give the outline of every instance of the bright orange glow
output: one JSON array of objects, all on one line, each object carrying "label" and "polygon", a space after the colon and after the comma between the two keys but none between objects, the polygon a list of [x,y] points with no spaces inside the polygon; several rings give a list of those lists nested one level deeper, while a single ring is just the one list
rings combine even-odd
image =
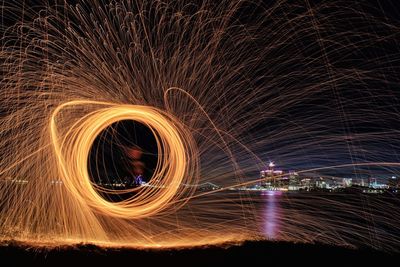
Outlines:
[{"label": "bright orange glow", "polygon": [[[105,103],[89,101],[72,101],[61,105],[52,113],[50,124],[51,138],[59,165],[60,175],[67,189],[72,195],[83,206],[87,205],[106,215],[129,219],[136,219],[154,215],[170,206],[172,200],[178,200],[184,194],[188,195],[180,185],[182,183],[190,183],[198,175],[193,171],[197,166],[188,166],[189,160],[188,155],[196,155],[196,148],[192,138],[179,122],[170,116],[152,107],[133,105],[116,105]],[[150,182],[138,195],[127,200],[116,203],[109,202],[99,195],[96,190],[103,190],[91,182],[88,172],[87,165],[89,152],[95,139],[105,128],[114,123],[123,120],[134,120],[147,126],[153,131],[158,147],[158,154],[161,155],[155,172]],[[77,121],[60,137],[57,130],[57,116],[64,108],[79,105],[95,105],[100,107]],[[126,190],[126,192],[138,190],[137,188]]]}]

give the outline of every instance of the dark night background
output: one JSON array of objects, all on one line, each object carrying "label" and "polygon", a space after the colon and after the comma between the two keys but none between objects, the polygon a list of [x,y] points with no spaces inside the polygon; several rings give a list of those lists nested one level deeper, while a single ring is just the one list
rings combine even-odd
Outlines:
[{"label": "dark night background", "polygon": [[[259,140],[260,133],[264,133],[262,139],[274,141],[260,141],[259,151],[268,151],[261,157],[265,162],[272,161],[285,170],[301,170],[319,167],[346,164],[372,162],[400,162],[400,141],[398,137],[400,126],[400,33],[398,29],[400,22],[400,5],[398,1],[331,1],[332,5],[320,8],[321,1],[305,1],[288,9],[283,5],[275,11],[277,15],[292,19],[299,15],[307,12],[308,8],[318,8],[311,20],[309,16],[289,29],[285,29],[294,41],[274,48],[263,60],[259,69],[262,79],[256,82],[262,84],[265,80],[273,80],[273,77],[285,76],[287,81],[270,86],[264,97],[259,97],[260,103],[270,103],[272,111],[257,110],[257,105],[237,122],[243,124],[252,116],[265,116],[265,121],[245,131],[249,134],[243,140]],[[376,176],[386,179],[399,173],[399,169],[395,167],[368,166],[370,167],[354,167],[320,171],[319,174],[343,177],[362,178]],[[319,83],[322,89],[307,95],[300,92]],[[239,20],[251,20],[252,16],[245,13],[239,16]],[[265,21],[264,27],[277,26],[272,19]],[[393,28],[382,26],[386,22],[397,26]],[[312,27],[316,31],[303,31],[303,27]],[[260,40],[260,46],[268,45]]]},{"label": "dark night background", "polygon": [[[313,1],[289,2],[276,7],[277,1],[265,1],[261,4],[247,3],[232,18],[243,25],[257,26],[260,30],[274,28],[263,38],[253,40],[256,47],[268,47],[263,56],[255,66],[257,71],[242,76],[250,81],[247,86],[253,102],[239,117],[222,111],[231,104],[229,98],[207,103],[206,112],[223,115],[221,121],[215,120],[218,125],[224,126],[224,120],[230,122],[229,128],[239,128],[254,117],[262,117],[262,122],[251,125],[239,136],[239,140],[254,140],[258,144],[251,148],[264,162],[273,161],[286,170],[301,170],[334,165],[369,162],[399,162],[400,96],[400,30],[400,5],[398,1],[343,1],[337,0],[325,5],[323,1]],[[329,171],[324,171],[326,175],[341,175],[357,178],[364,178],[376,174],[386,179],[399,173],[398,168],[378,167],[361,167]],[[33,0],[26,0],[24,5],[25,9],[40,10],[43,1]],[[11,12],[2,16],[2,32],[6,26],[13,25],[15,16]],[[271,15],[260,22],[256,19],[261,13],[273,8]],[[253,93],[250,88],[266,85],[263,93]],[[274,18],[284,18],[288,21],[296,19],[292,24],[278,25],[281,21]],[[258,178],[258,170],[252,170],[245,174],[252,178]],[[291,37],[286,42],[278,42],[283,34]],[[319,85],[321,89],[310,92],[305,91]],[[226,64],[230,64],[230,55],[224,55]],[[89,10],[94,7],[81,4],[81,8]],[[223,42],[226,46],[235,44],[227,39]],[[314,9],[315,13],[311,17],[307,12]],[[3,45],[10,40],[2,38]],[[125,176],[125,173],[117,173],[116,176]],[[78,1],[68,1],[72,5]],[[151,104],[153,99],[145,99]],[[149,169],[153,167],[149,160]],[[106,167],[110,170],[119,168]],[[205,164],[209,160],[205,157]]]},{"label": "dark night background", "polygon": [[128,149],[139,148],[143,153],[139,160],[144,164],[143,182],[149,182],[152,176],[157,163],[158,154],[157,149],[157,144],[154,135],[148,127],[140,123],[130,120],[124,120],[112,124],[102,131],[95,141],[90,152],[88,167],[92,181],[99,184],[104,183],[112,184],[113,183],[131,183],[134,174],[133,171],[132,160],[128,154]]}]

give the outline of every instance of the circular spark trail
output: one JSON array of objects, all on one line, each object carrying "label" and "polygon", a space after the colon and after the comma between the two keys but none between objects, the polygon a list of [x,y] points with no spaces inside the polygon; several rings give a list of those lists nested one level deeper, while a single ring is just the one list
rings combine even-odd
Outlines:
[{"label": "circular spark trail", "polygon": [[[185,183],[192,183],[197,171],[196,161],[193,155],[197,155],[195,146],[190,135],[177,120],[157,109],[145,106],[131,105],[118,105],[89,101],[72,101],[59,106],[52,114],[50,124],[51,138],[59,164],[60,176],[67,189],[75,199],[96,209],[106,215],[124,218],[138,219],[156,214],[170,206],[172,200],[178,201],[183,194],[188,194],[180,184]],[[116,203],[108,202],[96,190],[105,190],[91,182],[87,165],[89,153],[95,139],[105,128],[114,123],[123,120],[131,120],[139,122],[149,127],[154,134],[158,147],[158,154],[161,155],[154,174],[149,183],[138,195],[127,200]],[[100,108],[77,120],[62,137],[58,135],[57,126],[57,116],[65,107],[78,105],[98,105]],[[134,188],[126,191],[139,191]],[[117,190],[107,190],[112,193]],[[192,155],[190,161],[188,155]]]}]

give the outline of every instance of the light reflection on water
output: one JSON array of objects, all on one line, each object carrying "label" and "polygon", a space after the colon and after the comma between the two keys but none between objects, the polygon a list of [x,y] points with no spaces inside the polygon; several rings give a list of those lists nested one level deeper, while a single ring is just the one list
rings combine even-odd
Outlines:
[{"label": "light reflection on water", "polygon": [[262,191],[252,196],[256,204],[255,206],[259,221],[258,228],[265,238],[275,240],[286,240],[298,242],[318,242],[355,247],[369,246],[374,248],[400,251],[400,232],[399,224],[400,198],[395,195],[371,195],[355,193],[326,193],[316,192],[312,193],[304,192],[294,193],[278,191]]},{"label": "light reflection on water", "polygon": [[279,222],[281,215],[282,211],[280,205],[280,201],[279,201],[282,196],[282,192],[278,191],[265,191],[260,194],[264,200],[263,220],[264,220],[263,230],[263,234],[269,239],[277,239],[279,235],[280,227],[280,222]]}]

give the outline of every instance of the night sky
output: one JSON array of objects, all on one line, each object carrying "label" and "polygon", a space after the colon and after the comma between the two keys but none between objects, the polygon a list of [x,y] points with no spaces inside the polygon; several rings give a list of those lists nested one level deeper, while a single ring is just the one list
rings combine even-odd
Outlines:
[{"label": "night sky", "polygon": [[[201,94],[196,98],[212,116],[216,125],[231,133],[235,130],[237,140],[243,141],[265,162],[273,161],[284,169],[300,170],[335,165],[369,162],[400,162],[400,140],[399,136],[400,122],[400,3],[393,1],[331,1],[325,5],[323,1],[307,1],[277,5],[278,1],[267,1],[257,4],[247,3],[233,16],[232,21],[247,27],[256,26],[263,35],[251,41],[258,52],[264,51],[248,71],[244,69],[235,79],[226,82],[227,90],[205,97]],[[104,166],[100,167],[99,173],[106,172],[118,177],[127,176],[127,163],[121,148],[114,149],[110,143],[112,134],[106,133],[93,147],[100,147],[97,156],[91,155],[89,165],[92,172],[95,162],[104,161]],[[116,127],[117,137],[122,144],[138,143],[145,151],[144,159],[147,169],[146,177],[150,177],[157,157],[154,140],[144,127],[137,125],[133,131],[127,123],[119,123]],[[344,175],[357,177],[368,171],[387,177],[400,173],[396,167],[360,167],[341,170]],[[246,104],[231,101],[238,93],[249,90]],[[145,94],[143,101],[151,105],[161,103],[160,95],[149,96]],[[229,66],[235,59],[235,54],[221,55],[220,63]],[[234,33],[228,31],[222,45],[235,46]],[[206,172],[210,171],[207,153],[216,154],[212,149],[207,150],[201,160]],[[2,27],[14,24],[11,12],[2,16]],[[41,10],[33,5],[42,1],[26,1],[26,8]],[[259,167],[246,171],[251,177],[256,178]],[[243,88],[229,88],[237,80],[241,82]],[[253,163],[246,158],[242,165],[249,166]],[[260,15],[267,10],[269,15],[260,19]],[[188,7],[186,11],[194,13],[196,9]],[[231,112],[237,106],[241,113]],[[91,10],[89,6],[82,5],[83,9]],[[238,155],[239,161],[246,156]],[[2,38],[3,44],[9,40]],[[136,136],[129,136],[136,131]],[[149,25],[155,22],[148,20]]]},{"label": "night sky", "polygon": [[144,151],[140,160],[145,164],[144,181],[148,182],[152,176],[157,162],[157,146],[155,138],[150,129],[144,125],[134,121],[129,120],[125,120],[113,124],[105,129],[96,139],[91,149],[89,161],[89,168],[92,178],[95,182],[101,182],[113,181],[117,183],[124,181],[125,178],[132,179],[132,161],[127,153],[127,149],[137,147]]}]

